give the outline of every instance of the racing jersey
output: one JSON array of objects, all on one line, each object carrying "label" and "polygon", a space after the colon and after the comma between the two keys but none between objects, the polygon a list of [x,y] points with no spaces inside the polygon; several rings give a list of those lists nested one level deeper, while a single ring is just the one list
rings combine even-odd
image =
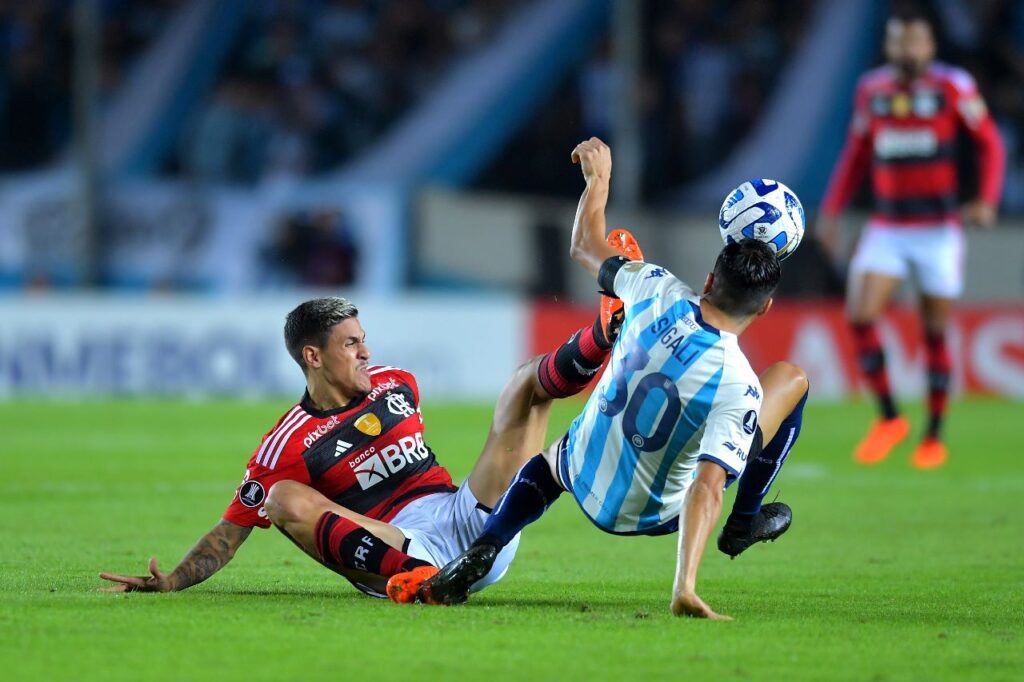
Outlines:
[{"label": "racing jersey", "polygon": [[620,264],[612,281],[601,280],[602,287],[618,296],[625,305],[625,318],[608,367],[579,417],[572,424],[563,443],[565,457],[560,457],[561,477],[586,515],[601,529],[615,534],[656,533],[675,529],[685,495],[700,460],[711,461],[725,469],[728,482],[741,476],[757,427],[762,388],[733,334],[714,327],[703,321],[698,294],[664,268],[648,263],[636,261]]}]

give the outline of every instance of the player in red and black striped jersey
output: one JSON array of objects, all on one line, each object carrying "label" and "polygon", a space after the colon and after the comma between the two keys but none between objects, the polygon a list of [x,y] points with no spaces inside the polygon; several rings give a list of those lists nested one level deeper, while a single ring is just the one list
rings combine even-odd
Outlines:
[{"label": "player in red and black striped jersey", "polygon": [[324,495],[349,510],[374,519],[389,520],[415,497],[434,492],[453,492],[455,488],[446,469],[439,465],[424,439],[418,387],[413,374],[395,367],[367,365],[366,372],[370,387],[368,392],[332,409],[318,409],[308,393],[280,419],[251,457],[240,491],[224,514],[225,519],[239,525],[267,527],[271,525],[263,504],[269,490],[278,480],[290,480],[314,486]]},{"label": "player in red and black striped jersey", "polygon": [[[425,441],[418,386],[412,374],[394,367],[369,365],[370,352],[354,306],[343,298],[325,298],[304,302],[289,314],[285,327],[286,346],[307,377],[307,392],[263,438],[249,460],[245,476],[221,522],[201,538],[171,574],[164,574],[151,559],[149,576],[100,575],[119,584],[109,591],[167,591],[184,589],[209,577],[229,561],[254,527],[276,526],[315,559],[342,575],[367,594],[383,597],[388,577],[420,568],[434,571],[462,551],[478,535],[488,514],[524,462],[543,446],[551,400],[580,392],[595,376],[609,353],[615,320],[597,320],[592,327],[581,329],[556,351],[530,360],[516,371],[498,399],[488,440],[468,479],[457,488]],[[494,571],[477,585],[479,589],[501,578],[516,549],[514,542]]]},{"label": "player in red and black striped jersey", "polygon": [[[969,224],[987,227],[993,225],[1004,176],[1005,154],[998,132],[972,77],[961,69],[934,62],[935,44],[929,21],[923,14],[910,10],[890,18],[886,26],[885,50],[888,64],[865,74],[857,85],[854,113],[846,145],[836,166],[821,208],[820,236],[827,249],[835,255],[839,215],[868,173],[875,204],[850,266],[847,309],[864,375],[879,403],[881,415],[853,455],[863,465],[882,461],[910,433],[907,420],[899,415],[889,389],[884,357],[875,323],[901,280],[914,276],[920,294],[926,341],[930,421],[923,440],[913,454],[912,463],[921,469],[941,466],[948,456],[939,435],[948,399],[951,363],[945,337],[951,309],[963,286],[964,241],[960,216]],[[979,172],[978,196],[961,211],[958,205],[959,181],[955,156],[956,139],[963,130],[974,140]]]}]

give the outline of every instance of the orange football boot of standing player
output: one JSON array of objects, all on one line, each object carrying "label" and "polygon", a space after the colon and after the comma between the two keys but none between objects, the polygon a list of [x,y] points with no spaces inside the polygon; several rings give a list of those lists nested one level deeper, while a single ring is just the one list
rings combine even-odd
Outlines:
[{"label": "orange football boot of standing player", "polygon": [[868,465],[879,463],[886,459],[892,450],[908,436],[910,428],[909,421],[904,417],[900,416],[890,419],[878,419],[873,422],[868,433],[855,449],[854,458],[857,463]]},{"label": "orange football boot of standing player", "polygon": [[948,457],[947,447],[936,438],[926,437],[918,446],[915,450],[911,459],[911,463],[913,467],[924,470],[938,468],[945,464]]}]

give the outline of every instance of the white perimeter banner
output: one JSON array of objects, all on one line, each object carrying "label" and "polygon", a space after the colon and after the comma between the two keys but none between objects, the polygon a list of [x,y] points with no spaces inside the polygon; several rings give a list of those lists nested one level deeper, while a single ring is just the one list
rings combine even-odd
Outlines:
[{"label": "white perimeter banner", "polygon": [[[351,238],[357,252],[353,285],[365,291],[392,293],[402,285],[406,272],[405,192],[391,185],[345,182],[327,179],[314,181],[281,181],[250,188],[197,186],[182,181],[138,180],[113,182],[103,191],[100,209],[102,270],[104,281],[135,291],[163,287],[239,292],[295,285],[274,280],[271,247],[287,235],[286,225],[316,216],[333,216],[332,229]],[[43,279],[63,286],[83,283],[89,242],[81,218],[79,189],[73,172],[61,169],[0,179],[0,284],[14,284]]]},{"label": "white perimeter banner", "polygon": [[[288,310],[316,294],[283,297],[206,299],[186,298],[53,296],[0,299],[0,398],[35,397],[73,398],[120,395],[265,397],[300,396],[305,384],[301,372],[284,348],[283,323]],[[356,301],[372,355],[371,363],[401,367],[416,374],[425,400],[493,400],[527,353],[525,329],[530,311],[513,298],[404,297],[400,298],[365,298]]]}]

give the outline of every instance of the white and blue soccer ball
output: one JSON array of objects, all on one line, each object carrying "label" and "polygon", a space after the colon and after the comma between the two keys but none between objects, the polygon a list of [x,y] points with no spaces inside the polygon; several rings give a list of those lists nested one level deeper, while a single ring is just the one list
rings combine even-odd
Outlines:
[{"label": "white and blue soccer ball", "polygon": [[781,182],[764,178],[749,180],[730,192],[721,207],[719,218],[720,231],[724,242],[728,244],[746,239],[758,239],[772,247],[781,261],[796,251],[804,235],[805,223],[804,210],[795,193]]}]

